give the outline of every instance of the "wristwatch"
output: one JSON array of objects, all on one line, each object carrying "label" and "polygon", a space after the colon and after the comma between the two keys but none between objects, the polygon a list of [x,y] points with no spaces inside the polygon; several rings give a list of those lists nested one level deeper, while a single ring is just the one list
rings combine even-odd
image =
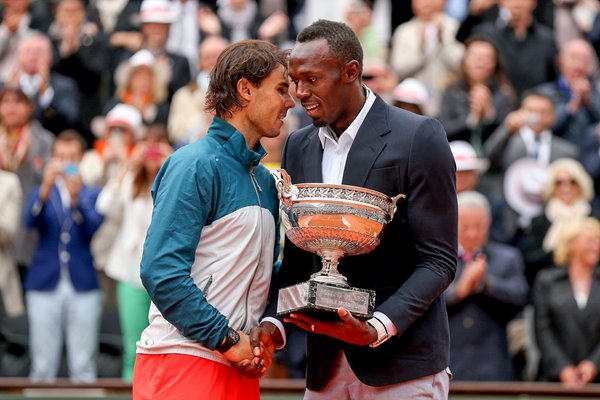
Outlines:
[{"label": "wristwatch", "polygon": [[368,323],[375,328],[377,332],[377,339],[373,342],[369,344],[370,347],[375,348],[383,343],[389,338],[387,330],[384,324],[380,320],[374,317],[366,321]]},{"label": "wristwatch", "polygon": [[240,340],[240,337],[237,331],[230,327],[228,327],[228,330],[223,342],[216,350],[220,352],[220,353],[224,353],[230,349],[233,346]]}]

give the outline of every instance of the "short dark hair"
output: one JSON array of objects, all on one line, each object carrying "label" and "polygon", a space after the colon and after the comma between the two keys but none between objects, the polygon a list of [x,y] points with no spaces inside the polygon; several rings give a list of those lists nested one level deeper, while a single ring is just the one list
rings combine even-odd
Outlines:
[{"label": "short dark hair", "polygon": [[23,90],[16,86],[4,86],[0,91],[0,101],[2,101],[4,97],[8,94],[12,94],[16,97],[19,102],[24,102],[28,104],[33,107],[34,103],[33,101]]},{"label": "short dark hair", "polygon": [[233,112],[246,106],[238,96],[237,89],[237,82],[244,77],[254,84],[258,85],[266,78],[280,65],[287,69],[287,63],[288,53],[268,42],[259,40],[244,40],[228,46],[219,56],[216,64],[210,73],[210,83],[207,91],[205,103],[205,111],[214,112],[218,117],[231,116]]},{"label": "short dark hair", "polygon": [[540,97],[545,99],[551,103],[554,109],[556,106],[556,101],[554,97],[546,90],[537,88],[532,88],[534,89],[529,89],[524,92],[521,96],[521,105],[522,105],[525,99],[529,97]]},{"label": "short dark hair", "polygon": [[81,150],[83,154],[87,150],[88,146],[86,141],[81,134],[77,131],[73,129],[68,129],[59,133],[54,142],[54,146],[58,142],[75,142],[80,144]]},{"label": "short dark hair", "polygon": [[360,73],[362,76],[363,60],[363,51],[362,46],[358,38],[352,29],[344,23],[320,19],[307,27],[300,32],[297,37],[297,42],[302,43],[308,42],[320,39],[325,39],[332,53],[337,56],[340,62],[345,64],[353,60],[359,61]]}]

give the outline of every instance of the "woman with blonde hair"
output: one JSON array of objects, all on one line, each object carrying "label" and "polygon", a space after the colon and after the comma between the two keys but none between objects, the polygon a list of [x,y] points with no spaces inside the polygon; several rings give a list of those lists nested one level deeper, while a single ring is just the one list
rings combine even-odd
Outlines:
[{"label": "woman with blonde hair", "polygon": [[112,108],[115,104],[120,103],[131,105],[139,110],[146,125],[156,123],[167,124],[169,112],[168,93],[168,83],[171,77],[171,69],[167,60],[157,59],[147,50],[143,49],[139,51],[119,66],[115,73],[115,79],[117,86],[115,97],[108,102],[107,109]]},{"label": "woman with blonde hair", "polygon": [[568,386],[581,386],[594,382],[600,382],[598,371],[600,364],[600,271],[597,267],[600,259],[600,222],[595,218],[590,217],[582,219],[574,219],[565,224],[560,233],[554,254],[555,264],[565,268],[557,268],[541,271],[536,279],[533,294],[536,339],[541,355],[540,368],[538,376],[542,380],[559,381]]},{"label": "woman with blonde hair", "polygon": [[584,219],[592,214],[591,201],[594,195],[593,183],[591,178],[579,162],[569,158],[563,158],[554,161],[550,164],[546,181],[543,189],[542,196],[545,203],[544,212],[532,220],[524,242],[524,256],[528,280],[532,285],[538,271],[553,264],[552,254],[558,243],[560,234],[566,223],[575,219]]}]

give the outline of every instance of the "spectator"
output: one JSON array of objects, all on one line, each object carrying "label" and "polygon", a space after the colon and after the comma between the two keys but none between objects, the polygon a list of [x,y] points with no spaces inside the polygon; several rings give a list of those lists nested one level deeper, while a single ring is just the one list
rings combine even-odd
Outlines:
[{"label": "spectator", "polygon": [[29,13],[29,0],[3,0],[2,17],[0,27],[0,81],[4,82],[9,79],[11,69],[16,60],[17,51],[18,45],[21,39],[33,33],[35,29],[41,29],[43,26],[42,20]]},{"label": "spectator", "polygon": [[101,103],[102,97],[99,93],[102,73],[106,69],[107,49],[104,39],[99,33],[97,25],[87,22],[83,0],[62,0],[57,3],[54,20],[50,27],[49,32],[53,44],[54,54],[54,70],[62,75],[70,77],[76,82],[80,96],[80,113],[77,125],[86,138],[88,145],[92,145],[94,140],[90,127],[92,118],[101,114]]},{"label": "spectator", "polygon": [[507,73],[508,78],[519,97],[526,91],[540,84],[554,80],[556,76],[555,66],[556,50],[551,30],[534,20],[533,13],[536,6],[536,0],[498,0],[498,5],[505,10],[504,14],[508,17],[504,25],[498,25],[492,22],[482,24],[474,29],[474,33],[478,33],[487,37],[496,44]]},{"label": "spectator", "polygon": [[594,189],[595,195],[592,202],[593,211],[595,215],[600,215],[600,124],[599,124],[588,127],[585,131],[583,141],[584,145],[581,150],[580,160],[588,174],[590,175],[594,183]]},{"label": "spectator", "polygon": [[517,248],[487,240],[491,223],[490,205],[482,194],[472,191],[458,193],[458,227],[459,259],[455,280],[445,292],[450,330],[450,367],[456,380],[499,381],[514,380],[515,376],[509,355],[506,331],[507,324],[519,312],[526,302],[528,286],[525,279],[523,261]]},{"label": "spectator", "polygon": [[150,194],[150,189],[159,169],[172,150],[168,142],[166,129],[160,124],[149,127],[144,139],[137,143],[130,159],[123,167],[118,175],[103,188],[97,200],[96,209],[107,219],[116,219],[122,222],[118,233],[109,254],[105,269],[107,275],[117,281],[117,291],[120,323],[123,340],[123,354],[122,379],[131,383],[133,375],[133,369],[136,353],[136,344],[148,322],[148,314],[150,306],[150,298],[143,286],[140,277],[140,265],[145,234],[150,224],[152,212],[152,200]]},{"label": "spectator", "polygon": [[504,119],[508,113],[514,109],[515,94],[505,75],[496,46],[486,38],[474,36],[465,42],[466,51],[459,74],[452,84],[443,93],[439,118],[443,124],[450,140],[462,140],[470,142],[474,147],[478,154],[482,154],[484,142]]},{"label": "spectator", "polygon": [[553,262],[552,255],[556,249],[559,242],[560,233],[570,221],[590,216],[592,209],[590,203],[593,197],[594,192],[592,180],[580,163],[572,159],[564,158],[557,160],[550,164],[543,195],[545,206],[543,214],[533,219],[525,240],[524,254],[526,265],[526,274],[529,282],[532,286],[538,272],[544,268],[551,266]]},{"label": "spectator", "polygon": [[170,138],[176,147],[189,143],[206,134],[209,125],[212,121],[212,115],[204,111],[204,101],[209,82],[209,74],[216,63],[218,57],[228,44],[227,40],[217,36],[213,36],[205,39],[200,46],[198,62],[198,73],[195,79],[177,91],[173,97],[169,113],[168,124]]},{"label": "spectator", "polygon": [[551,162],[562,157],[578,158],[578,147],[555,135],[551,130],[556,118],[556,114],[553,99],[538,91],[531,91],[525,94],[520,108],[508,114],[501,125],[497,128],[484,145],[484,154],[491,160],[491,167],[504,172],[515,161],[524,157],[529,157],[534,159],[543,166],[547,166]]},{"label": "spectator", "polygon": [[63,341],[66,345],[70,380],[77,382],[93,382],[96,378],[96,356],[98,349],[101,297],[90,247],[92,237],[102,222],[102,217],[94,210],[98,190],[84,184],[78,170],[86,144],[84,139],[75,131],[65,131],[58,136],[53,147],[52,158],[45,169],[42,184],[31,193],[25,212],[26,226],[37,229],[41,237],[30,268],[25,278],[25,287],[28,313],[31,363],[30,380],[51,382],[56,378],[62,357]]},{"label": "spectator", "polygon": [[364,54],[364,63],[383,62],[387,59],[387,48],[379,37],[375,28],[372,24],[372,16],[373,12],[372,7],[372,3],[364,0],[351,0],[347,5],[345,9],[345,20],[355,33],[359,39],[363,48]]},{"label": "spectator", "polygon": [[393,91],[398,83],[398,79],[396,74],[388,63],[382,60],[376,61],[366,61],[363,66],[362,77],[363,83],[369,87],[372,91],[382,97],[386,102],[391,103],[393,102]]},{"label": "spectator", "polygon": [[541,356],[539,376],[541,380],[558,381],[569,387],[580,387],[589,383],[600,382],[598,371],[600,364],[600,304],[597,288],[600,283],[600,275],[597,267],[600,256],[600,226],[598,220],[591,218],[583,220],[572,220],[562,231],[554,256],[556,265],[564,268],[557,268],[540,272],[535,282],[533,297],[535,312],[535,333]]},{"label": "spectator", "polygon": [[188,60],[191,70],[191,76],[195,76],[197,72],[198,48],[199,44],[212,36],[221,36],[221,24],[219,19],[213,11],[203,2],[196,0],[173,0],[172,5],[175,19],[170,28],[167,44],[167,50],[173,53],[184,55]]},{"label": "spectator", "polygon": [[18,47],[18,56],[8,84],[14,86],[20,87],[30,98],[34,99],[36,106],[36,117],[44,127],[56,135],[65,129],[74,127],[80,115],[79,106],[79,92],[76,84],[72,79],[51,70],[53,62],[52,47],[50,40],[42,34],[34,34],[21,40]]},{"label": "spectator", "polygon": [[156,123],[167,124],[169,112],[168,93],[168,83],[171,78],[171,69],[167,60],[157,60],[148,50],[142,49],[136,53],[128,60],[119,66],[116,72],[115,79],[117,86],[115,97],[108,101],[106,107],[108,111],[117,104],[121,103],[133,106],[141,113],[143,121],[147,125]]},{"label": "spectator", "polygon": [[596,88],[592,78],[596,65],[594,51],[590,44],[582,39],[575,39],[566,43],[559,53],[558,60],[560,74],[559,79],[540,86],[538,90],[545,92],[554,99],[556,107],[556,121],[553,129],[554,133],[583,148],[584,144],[584,131],[590,125],[600,122],[600,91]]},{"label": "spectator", "polygon": [[[39,185],[42,181],[43,171],[51,155],[52,144],[54,137],[51,133],[45,130],[37,120],[33,119],[34,104],[20,88],[5,87],[0,93],[0,169],[14,172],[18,175],[24,198],[28,195],[35,185]],[[31,231],[27,231],[20,225],[15,242],[17,260],[21,274],[29,266],[37,240],[37,234]]]},{"label": "spectator", "polygon": [[290,22],[288,16],[283,12],[278,10],[274,12],[266,18],[261,15],[256,0],[225,0],[219,4],[217,14],[221,22],[222,30],[222,35],[232,43],[247,39],[259,39],[269,41],[280,45],[288,39],[288,29]]},{"label": "spectator", "polygon": [[427,90],[423,84],[414,78],[406,78],[393,89],[393,105],[397,107],[420,115],[424,115],[424,108],[426,105],[429,98]]},{"label": "spectator", "polygon": [[[543,93],[536,91],[530,91],[525,94],[520,108],[508,114],[504,121],[488,139],[484,145],[484,155],[490,160],[491,168],[485,179],[489,188],[495,187],[497,192],[493,195],[502,195],[497,189],[502,188],[507,170],[522,159],[530,159],[534,163],[536,171],[544,169],[552,162],[560,158],[577,158],[578,154],[577,146],[553,134],[551,130],[555,120],[555,113],[553,100]],[[520,247],[523,231],[529,224],[533,215],[513,206],[505,211],[505,227],[509,240]],[[521,178],[528,179],[523,174]]]},{"label": "spectator", "polygon": [[144,132],[141,115],[136,107],[124,104],[116,104],[107,114],[105,119],[98,122],[96,128],[100,137],[95,143],[94,149],[87,152],[82,160],[81,171],[84,182],[96,186],[103,186],[118,173],[122,165],[133,149],[135,142],[143,137]]},{"label": "spectator", "polygon": [[21,213],[23,198],[21,188],[17,174],[0,169],[0,320],[6,316],[11,317],[15,317],[23,314],[25,310],[23,302],[21,280],[18,273],[14,251],[15,240],[21,221]]},{"label": "spectator", "polygon": [[455,36],[458,26],[458,22],[443,13],[445,0],[412,0],[412,6],[415,17],[398,27],[393,35],[390,63],[401,80],[411,76],[425,84],[431,96],[426,108],[426,115],[437,115],[442,92],[442,87],[449,73],[455,72],[458,68],[464,53],[463,45],[455,40]]}]

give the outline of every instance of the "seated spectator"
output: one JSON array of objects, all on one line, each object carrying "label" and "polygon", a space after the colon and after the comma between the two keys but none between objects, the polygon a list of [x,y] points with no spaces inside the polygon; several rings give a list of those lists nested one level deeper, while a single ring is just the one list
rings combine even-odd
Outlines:
[{"label": "seated spectator", "polygon": [[565,44],[558,55],[558,63],[560,74],[558,80],[539,86],[538,90],[546,93],[554,99],[557,113],[553,132],[583,149],[584,143],[584,131],[590,125],[600,122],[600,91],[596,88],[592,79],[596,63],[594,51],[590,44],[582,39],[575,39]]},{"label": "seated spectator", "polygon": [[274,12],[266,18],[262,16],[256,0],[226,0],[219,3],[217,14],[220,20],[222,28],[222,36],[226,38],[232,43],[242,40],[249,39],[259,39],[268,41],[279,45],[285,42],[289,39],[288,30],[290,23],[288,16],[280,10]]},{"label": "seated spectator", "polygon": [[499,381],[515,380],[515,376],[509,354],[506,330],[507,325],[523,307],[526,301],[528,289],[524,274],[523,262],[518,249],[502,244],[488,241],[488,235],[491,222],[490,206],[485,197],[478,192],[466,191],[458,194],[458,232],[459,258],[455,280],[448,288],[445,293],[450,330],[450,368],[456,380]]},{"label": "seated spectator", "polygon": [[592,204],[594,215],[600,215],[600,123],[586,128],[583,141],[584,145],[581,150],[579,159],[587,172],[593,180],[595,196],[593,197]]},{"label": "seated spectator", "polygon": [[143,330],[148,324],[148,314],[150,306],[150,299],[142,284],[140,277],[140,265],[146,231],[150,224],[153,206],[150,190],[158,171],[166,159],[173,151],[168,142],[166,129],[161,125],[153,125],[148,128],[145,138],[137,143],[130,158],[116,177],[103,188],[97,200],[96,209],[106,218],[121,221],[120,228],[109,254],[105,269],[106,274],[117,281],[117,295],[121,330],[123,337],[123,356],[122,379],[131,383],[136,352],[136,343],[139,339]]},{"label": "seated spectator", "polygon": [[20,41],[17,53],[17,59],[8,81],[8,85],[21,88],[36,104],[36,117],[46,129],[52,132],[56,135],[62,131],[74,127],[80,115],[79,100],[79,93],[76,83],[72,79],[51,70],[53,62],[52,45],[49,38],[40,33],[25,37]]},{"label": "seated spectator", "polygon": [[54,70],[62,75],[70,77],[76,82],[80,96],[80,113],[77,126],[91,146],[94,139],[90,127],[92,118],[102,113],[101,104],[102,97],[99,92],[100,88],[102,73],[108,65],[106,61],[108,57],[106,44],[96,25],[86,21],[85,6],[83,0],[60,0],[56,6],[55,17],[49,29],[49,34],[53,44],[54,52]]},{"label": "seated spectator", "polygon": [[210,72],[216,63],[217,58],[229,43],[226,39],[216,36],[205,38],[200,46],[199,53],[199,57],[197,62],[199,71],[195,79],[177,91],[173,97],[169,113],[168,124],[170,139],[176,147],[189,143],[206,134],[209,125],[212,121],[212,115],[204,111],[204,104],[205,94],[208,88]]},{"label": "seated spectator", "polygon": [[[552,162],[560,158],[577,158],[578,154],[577,146],[553,134],[551,130],[555,120],[555,112],[553,100],[543,93],[536,91],[530,91],[525,94],[520,108],[508,114],[503,123],[493,132],[484,145],[484,155],[490,160],[491,168],[486,177],[488,187],[495,186],[501,188],[506,173],[513,164],[522,159],[532,159],[540,169],[545,168]],[[505,228],[510,239],[521,235],[523,228],[529,226],[531,215],[522,215],[518,210],[513,211],[509,209],[505,215]]]},{"label": "seated spectator", "polygon": [[425,108],[429,98],[429,94],[425,86],[417,80],[413,78],[406,78],[393,89],[393,105],[397,107],[420,115],[424,115],[424,108]]},{"label": "seated spectator", "polygon": [[454,73],[458,68],[463,57],[464,51],[463,45],[454,39],[459,23],[444,13],[444,0],[412,0],[412,6],[415,17],[396,28],[393,35],[390,62],[398,76],[402,80],[408,77],[416,78],[426,86],[431,96],[426,108],[426,115],[437,115],[443,89],[443,85],[450,73]]},{"label": "seated spectator", "polygon": [[450,140],[462,140],[472,143],[478,154],[482,154],[484,142],[505,118],[508,113],[514,109],[515,97],[514,92],[504,73],[504,69],[499,57],[497,49],[493,43],[483,37],[473,36],[465,42],[466,51],[458,77],[453,81],[443,93],[439,118],[444,126]]},{"label": "seated spectator", "polygon": [[385,62],[387,59],[387,48],[384,43],[380,38],[377,31],[373,25],[372,15],[373,16],[372,2],[361,0],[352,0],[346,5],[345,12],[345,18],[346,22],[352,29],[359,39],[363,49],[364,63],[379,62]]},{"label": "seated spectator", "polygon": [[504,10],[505,24],[498,25],[494,22],[487,22],[476,27],[473,32],[489,38],[497,46],[509,80],[519,97],[527,90],[546,82],[553,81],[556,77],[555,63],[556,57],[556,47],[551,29],[542,25],[534,19],[533,14],[536,4],[536,0],[498,0],[498,6]]},{"label": "seated spectator", "polygon": [[37,18],[38,16],[29,12],[29,0],[3,0],[3,6],[0,27],[0,82],[4,82],[8,80],[10,75],[11,69],[16,60],[18,45],[21,39],[31,34],[36,30],[43,30],[45,26],[43,19]]},{"label": "seated spectator", "polygon": [[116,72],[115,79],[117,86],[115,97],[109,100],[106,105],[106,109],[110,110],[117,104],[122,103],[136,107],[142,116],[144,123],[148,125],[156,123],[167,124],[169,112],[168,93],[168,83],[170,79],[170,67],[163,61],[157,61],[153,55],[147,50],[140,50],[128,60],[119,66]]},{"label": "seated spectator", "polygon": [[102,187],[120,171],[121,167],[132,151],[136,141],[142,138],[144,134],[141,115],[136,107],[124,104],[116,104],[107,114],[104,120],[98,121],[96,128],[98,132],[99,139],[95,142],[94,149],[87,151],[83,158],[81,168],[81,172],[84,182],[91,185]]},{"label": "seated spectator", "polygon": [[16,174],[0,169],[0,304],[0,320],[6,316],[10,318],[19,316],[23,314],[25,310],[23,302],[22,287],[21,280],[17,268],[14,251],[16,234],[18,232],[21,221],[21,213],[23,197],[18,177]]},{"label": "seated spectator", "polygon": [[90,249],[91,239],[103,220],[94,208],[99,191],[84,184],[79,173],[79,167],[86,145],[85,140],[75,131],[65,131],[57,137],[53,147],[52,158],[45,169],[43,183],[30,194],[25,213],[25,222],[28,227],[36,229],[40,235],[40,241],[25,279],[25,286],[28,313],[31,365],[30,380],[51,382],[56,379],[62,357],[63,343],[66,347],[70,379],[75,382],[94,382],[97,376],[96,356],[99,344],[99,327],[102,308],[100,291]]},{"label": "seated spectator", "polygon": [[562,230],[554,256],[555,264],[559,267],[539,272],[535,282],[533,297],[535,320],[535,334],[541,357],[539,379],[546,381],[557,381],[569,387],[581,387],[589,383],[600,382],[598,371],[600,367],[600,300],[597,289],[600,284],[600,272],[597,267],[600,257],[600,225],[596,218],[587,218],[583,220],[573,220]]},{"label": "seated spectator", "polygon": [[[0,168],[17,174],[20,182],[24,199],[35,186],[41,184],[44,169],[50,157],[54,135],[43,128],[39,122],[33,118],[35,107],[32,101],[21,89],[13,87],[5,87],[0,93]],[[17,261],[22,274],[30,263],[37,240],[36,232],[28,232],[20,226],[15,242]]]},{"label": "seated spectator", "polygon": [[395,73],[389,64],[384,61],[378,60],[380,61],[368,61],[363,64],[362,79],[364,84],[368,86],[372,91],[378,95],[385,101],[389,103],[393,103],[393,91],[398,83],[398,79]]},{"label": "seated spectator", "polygon": [[535,277],[540,270],[552,266],[553,262],[552,254],[556,250],[561,232],[569,222],[575,219],[582,219],[591,215],[592,211],[590,203],[594,193],[593,182],[580,163],[573,159],[563,158],[555,161],[550,164],[543,193],[545,205],[543,213],[531,221],[531,225],[526,234],[524,252],[528,282],[533,286]]}]

